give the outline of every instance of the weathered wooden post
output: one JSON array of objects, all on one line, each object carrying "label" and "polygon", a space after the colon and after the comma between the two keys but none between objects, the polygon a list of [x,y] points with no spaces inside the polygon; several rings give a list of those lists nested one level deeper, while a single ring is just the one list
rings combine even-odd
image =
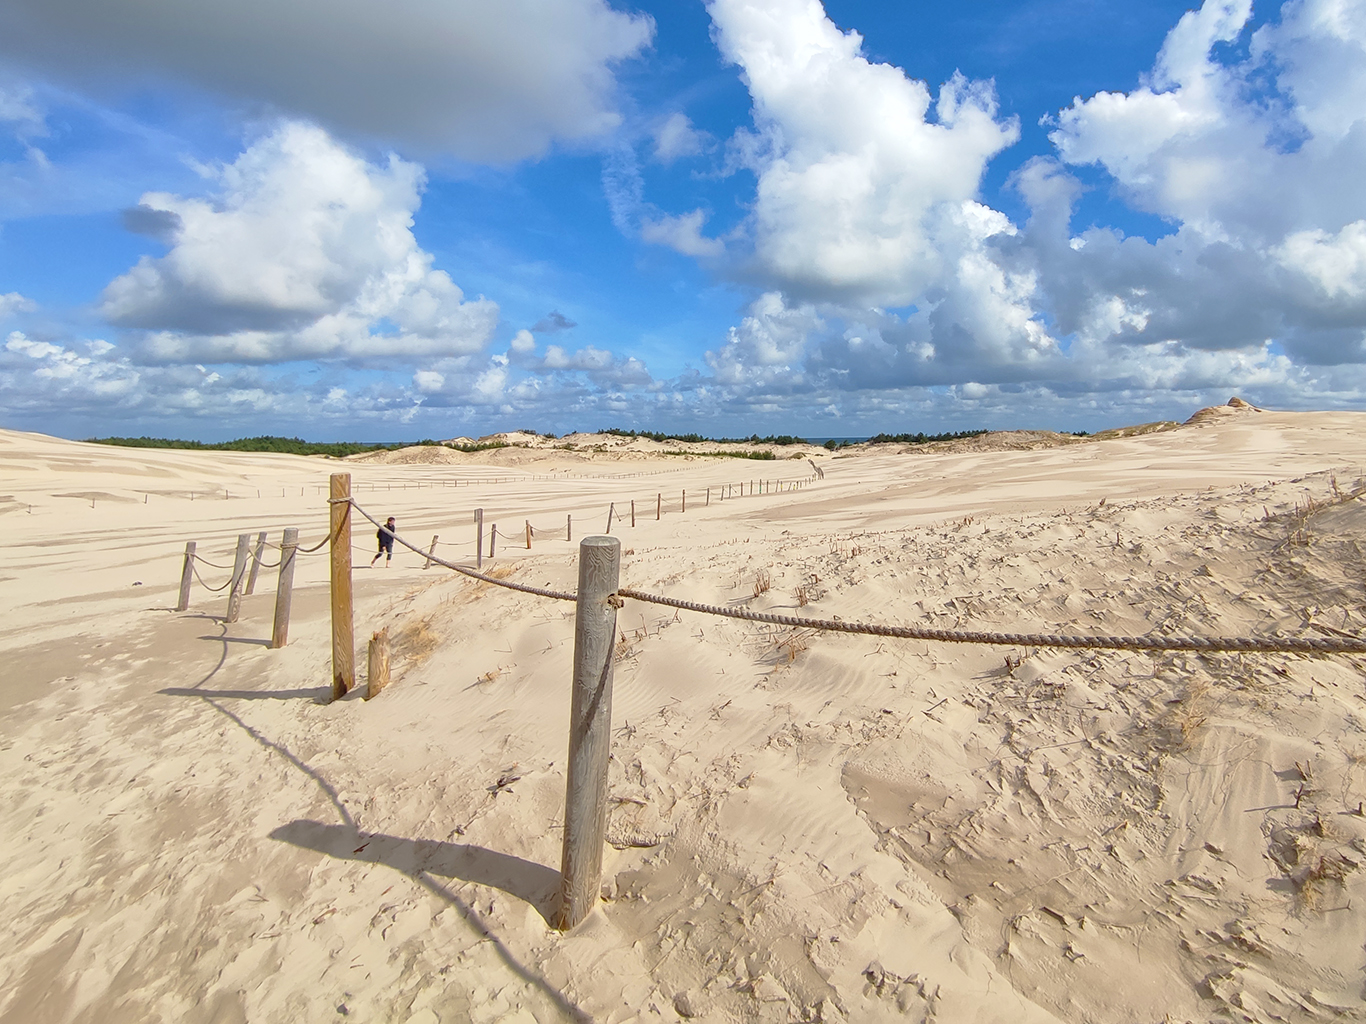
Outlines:
[{"label": "weathered wooden post", "polygon": [[620,543],[615,537],[585,537],[580,546],[578,593],[576,608],[574,658],[560,900],[553,924],[562,931],[576,926],[598,901],[607,811],[607,775],[611,733],[611,710],[614,642],[616,637],[616,591],[619,579]]},{"label": "weathered wooden post", "polygon": [[228,603],[225,618],[226,623],[235,623],[239,618],[248,552],[250,543],[250,533],[239,534],[234,559],[234,563],[229,588]]},{"label": "weathered wooden post", "polygon": [[657,493],[657,521],[660,520],[662,512],[662,493]]},{"label": "weathered wooden post", "polygon": [[271,646],[277,649],[286,645],[292,600],[292,586],[294,574],[296,552],[298,544],[298,528],[285,528],[282,542]]},{"label": "weathered wooden post", "polygon": [[610,535],[610,532],[614,514],[614,503],[609,503],[609,513],[607,519],[607,527],[605,533]]},{"label": "weathered wooden post", "polygon": [[368,646],[367,683],[366,700],[374,697],[389,683],[390,666],[389,631],[387,626],[373,634]]},{"label": "weathered wooden post", "polygon": [[631,501],[631,525],[633,529],[636,525],[635,514],[635,503],[633,498]]},{"label": "weathered wooden post", "polygon": [[572,542],[572,513],[567,516],[567,541]]},{"label": "weathered wooden post", "polygon": [[435,553],[439,537],[439,535],[434,535],[432,539],[428,555],[427,556],[423,568],[426,569],[431,566]]},{"label": "weathered wooden post", "polygon": [[530,551],[532,547],[532,529],[528,519],[525,523],[526,549]]},{"label": "weathered wooden post", "polygon": [[686,512],[686,489],[682,489],[681,508],[681,512]]},{"label": "weathered wooden post", "polygon": [[197,545],[195,541],[187,541],[186,545],[178,599],[175,609],[178,613],[187,610],[189,606],[191,588],[193,577],[193,569]]},{"label": "weathered wooden post", "polygon": [[476,537],[476,568],[482,567],[483,547],[483,508],[475,509]]},{"label": "weathered wooden post", "polygon": [[706,492],[705,504],[704,507],[709,507],[710,499],[710,487],[707,487]]},{"label": "weathered wooden post", "polygon": [[491,561],[495,556],[496,550],[497,528],[496,530],[496,523],[491,526],[490,534],[489,555]]},{"label": "weathered wooden post", "polygon": [[332,637],[332,700],[339,699],[355,686],[351,530],[350,510],[351,478],[347,472],[330,476],[330,569]]},{"label": "weathered wooden post", "polygon": [[254,589],[261,564],[268,531],[261,531],[258,535],[252,556],[252,562],[244,594],[249,595],[254,594]]}]

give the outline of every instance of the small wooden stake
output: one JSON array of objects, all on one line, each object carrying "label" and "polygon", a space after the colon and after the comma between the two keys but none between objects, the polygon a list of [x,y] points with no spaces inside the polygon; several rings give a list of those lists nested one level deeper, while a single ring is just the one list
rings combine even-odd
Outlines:
[{"label": "small wooden stake", "polygon": [[634,528],[636,524],[635,515],[635,504],[633,498],[631,501],[631,526]]},{"label": "small wooden stake", "polygon": [[186,546],[178,599],[175,611],[180,612],[187,610],[189,606],[191,588],[193,577],[193,567],[197,545],[195,541],[187,541]]},{"label": "small wooden stake", "polygon": [[426,569],[430,567],[434,556],[438,541],[440,535],[434,535],[432,539],[428,555],[424,564],[423,568]]},{"label": "small wooden stake", "polygon": [[285,528],[282,542],[271,646],[277,649],[287,645],[289,621],[292,601],[292,588],[295,565],[295,557],[298,544],[298,528]]},{"label": "small wooden stake", "polygon": [[476,568],[482,567],[483,547],[483,508],[475,509],[476,537]]},{"label": "small wooden stake", "polygon": [[567,541],[572,542],[572,513],[567,516]]},{"label": "small wooden stake", "polygon": [[332,700],[342,698],[355,684],[355,654],[353,609],[351,527],[350,510],[351,478],[349,473],[331,474],[329,487],[330,501],[330,557],[332,648]]},{"label": "small wooden stake", "polygon": [[373,698],[390,682],[390,661],[389,632],[387,626],[373,634],[368,646],[367,685],[365,700]]},{"label": "small wooden stake", "polygon": [[532,529],[528,519],[525,523],[526,547],[529,552],[532,547]]},{"label": "small wooden stake", "polygon": [[610,748],[614,641],[616,637],[616,608],[612,600],[619,582],[620,542],[615,537],[588,537],[580,544],[578,599],[576,603],[574,660],[560,900],[553,925],[562,930],[575,927],[598,902],[607,811],[607,773]]},{"label": "small wooden stake", "polygon": [[234,565],[231,578],[225,622],[232,623],[238,621],[242,597],[242,590],[245,578],[246,563],[250,542],[250,533],[239,534],[234,560]]},{"label": "small wooden stake", "polygon": [[682,489],[681,507],[681,511],[686,513],[686,489]]},{"label": "small wooden stake", "polygon": [[657,493],[657,521],[660,520],[662,512],[662,493]]},{"label": "small wooden stake", "polygon": [[258,535],[256,544],[253,552],[251,566],[244,594],[252,596],[261,564],[268,531],[261,531]]},{"label": "small wooden stake", "polygon": [[710,488],[708,487],[706,491],[705,507],[709,507],[710,499]]},{"label": "small wooden stake", "polygon": [[607,519],[607,527],[605,531],[606,534],[610,534],[610,532],[614,514],[614,503],[609,503],[609,513]]},{"label": "small wooden stake", "polygon": [[496,523],[491,526],[490,532],[489,555],[491,561],[495,556],[497,534]]}]

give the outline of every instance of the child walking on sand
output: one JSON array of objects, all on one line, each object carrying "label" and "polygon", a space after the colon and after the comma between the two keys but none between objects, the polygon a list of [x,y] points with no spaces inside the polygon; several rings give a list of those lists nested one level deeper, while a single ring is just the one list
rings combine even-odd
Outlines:
[{"label": "child walking on sand", "polygon": [[389,567],[392,557],[395,528],[395,519],[391,516],[387,520],[384,526],[377,531],[379,549],[370,564],[371,568],[381,556],[385,556],[385,567]]}]

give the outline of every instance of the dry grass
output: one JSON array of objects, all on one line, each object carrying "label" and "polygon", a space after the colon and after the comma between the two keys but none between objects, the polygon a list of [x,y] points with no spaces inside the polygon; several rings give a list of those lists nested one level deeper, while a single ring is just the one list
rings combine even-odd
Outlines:
[{"label": "dry grass", "polygon": [[403,659],[407,668],[419,665],[430,657],[441,641],[441,637],[431,629],[431,619],[425,617],[414,622],[409,622],[392,634],[391,645],[391,653],[394,660]]},{"label": "dry grass", "polygon": [[806,607],[810,602],[810,594],[807,586],[803,585],[795,588],[795,596],[797,601],[798,607]]},{"label": "dry grass", "polygon": [[757,573],[753,588],[754,597],[757,597],[767,592],[771,589],[771,573],[766,569],[762,569]]}]

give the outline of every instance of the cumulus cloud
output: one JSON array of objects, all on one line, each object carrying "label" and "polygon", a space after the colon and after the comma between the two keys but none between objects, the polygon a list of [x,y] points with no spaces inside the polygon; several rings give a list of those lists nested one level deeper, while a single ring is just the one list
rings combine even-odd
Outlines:
[{"label": "cumulus cloud", "polygon": [[146,331],[144,347],[150,359],[269,362],[322,357],[375,358],[466,353],[480,349],[498,323],[498,305],[483,298],[467,301],[446,273],[432,268],[432,257],[418,246],[410,228],[424,178],[421,167],[390,156],[387,166],[375,167],[339,145],[322,129],[290,121],[250,146],[234,163],[217,171],[218,194],[206,199],[149,192],[127,217],[141,230],[162,235],[172,248],[163,258],[147,257],[107,286],[100,309],[113,323]]},{"label": "cumulus cloud", "polygon": [[389,141],[421,154],[447,153],[474,161],[503,161],[538,155],[554,142],[595,136],[616,127],[614,63],[636,56],[654,35],[649,17],[615,10],[603,0],[506,0],[493,4],[469,0],[295,0],[287,5],[260,0],[210,4],[162,0],[116,5],[88,0],[13,0],[0,7],[0,54],[86,84],[169,75],[226,94],[265,102],[339,130]]},{"label": "cumulus cloud", "polygon": [[893,66],[868,61],[857,32],[841,33],[816,0],[714,0],[708,5],[723,56],[740,66],[754,104],[755,133],[741,138],[740,158],[758,177],[752,224],[756,259],[768,281],[800,300],[852,300],[899,306],[913,302],[951,275],[957,251],[980,242],[991,221],[970,213],[987,160],[1019,137],[1015,122],[998,120],[992,85],[955,76],[932,99],[928,86]]}]

